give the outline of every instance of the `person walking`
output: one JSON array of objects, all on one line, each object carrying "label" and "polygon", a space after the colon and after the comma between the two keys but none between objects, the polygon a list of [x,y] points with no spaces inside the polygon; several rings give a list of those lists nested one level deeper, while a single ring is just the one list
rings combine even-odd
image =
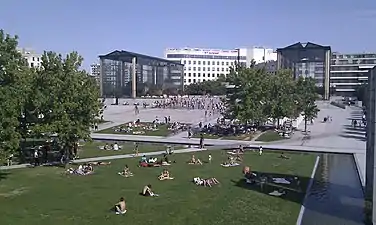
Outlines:
[{"label": "person walking", "polygon": [[204,149],[204,137],[202,133],[200,135],[200,149]]}]

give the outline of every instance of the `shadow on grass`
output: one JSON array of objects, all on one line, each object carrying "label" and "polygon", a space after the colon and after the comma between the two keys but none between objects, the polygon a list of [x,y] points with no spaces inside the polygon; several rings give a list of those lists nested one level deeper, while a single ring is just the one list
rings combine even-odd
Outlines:
[{"label": "shadow on grass", "polygon": [[3,180],[7,179],[10,173],[8,171],[4,170],[0,170],[0,181]]},{"label": "shadow on grass", "polygon": [[[308,185],[310,179],[307,177],[301,177],[290,175],[274,173],[270,173],[255,171],[251,172],[255,174],[257,178],[265,177],[267,181],[264,185],[256,184],[249,184],[243,179],[237,181],[235,180],[231,180],[236,186],[242,188],[254,191],[268,195],[272,197],[269,193],[276,191],[283,191],[286,193],[280,197],[278,197],[283,199],[301,204],[304,198],[306,189]],[[292,183],[288,185],[284,184],[277,184],[273,182],[273,178],[283,178]]]}]

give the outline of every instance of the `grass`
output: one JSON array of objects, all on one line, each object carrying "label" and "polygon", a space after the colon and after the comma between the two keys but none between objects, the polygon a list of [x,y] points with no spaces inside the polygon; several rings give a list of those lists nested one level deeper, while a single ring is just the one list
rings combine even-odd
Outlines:
[{"label": "grass", "polygon": [[[234,136],[221,136],[205,133],[203,133],[204,140],[205,139],[215,139],[232,140],[250,140],[252,139],[252,135],[251,134],[247,134]],[[200,138],[201,133],[195,133],[197,134],[193,135],[193,138]]]},{"label": "grass", "polygon": [[[118,142],[118,143],[122,148],[123,149],[117,151],[107,150],[103,150],[99,149],[100,146],[104,146],[106,142],[94,142],[96,141],[92,142],[83,143],[83,145],[79,150],[79,155],[81,159],[84,158],[88,158],[106,156],[116,155],[127,154],[133,154],[134,152],[134,142]],[[168,146],[164,144],[152,143],[139,143],[139,153],[151,152],[160,151],[165,151],[167,147]],[[175,150],[180,149],[184,147],[183,145],[170,145],[173,146]],[[111,144],[110,142],[107,143]]]},{"label": "grass", "polygon": [[[113,161],[111,166],[104,166],[95,168],[95,174],[83,177],[62,175],[64,168],[40,167],[7,171],[7,175],[0,181],[0,220],[3,224],[16,225],[20,224],[35,225],[61,225],[65,224],[76,225],[89,224],[93,225],[114,224],[129,224],[136,225],[157,224],[170,225],[215,224],[219,225],[242,224],[267,225],[271,224],[288,225],[295,224],[300,208],[304,193],[290,191],[282,198],[269,196],[259,189],[245,184],[242,180],[241,167],[225,168],[219,166],[220,162],[226,158],[224,151],[211,152],[214,162],[202,166],[190,165],[184,163],[190,159],[190,154],[178,154],[171,157],[176,163],[168,168],[175,180],[159,181],[156,178],[163,168],[142,168],[136,167],[138,158],[126,159]],[[249,151],[244,158],[244,164],[252,166],[252,170],[273,174],[283,174],[301,177],[302,190],[305,190],[313,167],[315,156],[304,154],[285,154],[291,156],[290,161],[278,158],[279,154],[273,153],[266,153],[261,156]],[[205,178],[216,177],[222,184],[211,188],[199,187],[190,182],[196,175]],[[119,216],[108,211],[121,196],[126,197],[128,208],[127,214]],[[143,197],[138,194],[144,185],[151,183],[153,188],[161,196],[156,198]],[[123,168],[125,164],[129,165],[135,176],[130,178],[123,178],[116,174]],[[196,157],[206,161],[209,151],[195,152]]]},{"label": "grass", "polygon": [[[155,136],[167,136],[173,133],[172,132],[171,130],[168,130],[168,126],[164,124],[161,125],[158,125],[158,130],[152,131],[154,130],[145,130],[141,128],[133,128],[133,131],[144,131],[144,133],[140,134],[136,134],[136,135]],[[115,131],[116,128],[123,127],[127,127],[129,123],[125,123],[127,124],[124,124],[108,128],[103,130],[97,131],[96,132],[96,133],[115,134],[119,134],[132,135],[132,133],[128,133]],[[142,125],[147,126],[153,124],[151,123],[141,123]]]},{"label": "grass", "polygon": [[273,130],[269,130],[265,132],[259,136],[256,140],[256,141],[269,142],[283,140],[285,139],[278,134],[278,133]]}]

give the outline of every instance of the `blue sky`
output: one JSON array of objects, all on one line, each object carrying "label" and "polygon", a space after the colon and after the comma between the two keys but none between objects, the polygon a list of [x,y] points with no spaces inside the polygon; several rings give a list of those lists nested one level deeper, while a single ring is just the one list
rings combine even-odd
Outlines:
[{"label": "blue sky", "polygon": [[20,35],[20,45],[24,47],[31,47],[38,51],[51,50],[65,54],[74,50],[78,52],[85,57],[84,68],[97,60],[97,56],[116,50],[127,50],[162,57],[164,49],[168,47],[192,47],[229,48],[259,46],[278,48],[300,41],[309,41],[324,45],[331,45],[333,51],[348,52],[376,51],[376,0],[265,0],[261,1],[251,0],[108,0],[27,0],[5,0],[1,3],[0,12],[0,29],[4,29],[7,33]]}]

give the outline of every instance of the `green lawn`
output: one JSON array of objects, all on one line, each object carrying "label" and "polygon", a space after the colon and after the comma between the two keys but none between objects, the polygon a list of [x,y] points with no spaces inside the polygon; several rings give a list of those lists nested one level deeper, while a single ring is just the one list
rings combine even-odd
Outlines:
[{"label": "green lawn", "polygon": [[[105,150],[99,149],[100,146],[104,146],[106,142],[98,142],[92,141],[94,142],[81,143],[84,145],[83,146],[79,148],[79,154],[80,158],[87,158],[105,156],[115,155],[128,154],[133,154],[134,152],[134,142],[118,142],[118,144],[122,147],[121,150],[116,151],[110,150]],[[153,143],[139,143],[139,153],[150,152],[160,151],[164,151],[167,149],[167,145],[163,144]],[[169,145],[171,146],[175,149],[180,149],[185,147],[182,145]],[[112,142],[108,142],[108,144],[114,143]]]},{"label": "green lawn", "polygon": [[[211,152],[214,162],[201,166],[189,165],[185,162],[190,159],[190,154],[178,154],[170,157],[177,162],[168,168],[175,180],[158,181],[157,177],[163,168],[140,168],[136,166],[138,158],[116,160],[109,166],[100,166],[95,169],[95,174],[87,176],[62,175],[64,168],[42,167],[5,171],[0,173],[0,218],[1,224],[12,225],[26,224],[31,225],[78,225],[129,224],[136,225],[157,224],[170,225],[215,224],[219,225],[240,224],[268,225],[272,224],[287,225],[295,224],[304,194],[290,190],[283,198],[269,196],[261,191],[259,187],[254,188],[242,180],[241,167],[224,168],[219,165],[226,157],[223,151]],[[305,191],[316,156],[304,154],[285,154],[292,158],[288,160],[278,158],[279,153],[265,153],[259,157],[257,153],[247,152],[244,158],[245,165],[252,165],[252,170],[267,173],[281,173],[278,177],[291,175],[301,177],[301,188]],[[211,188],[199,187],[191,183],[192,178],[198,176],[203,178],[216,177],[222,184]],[[128,211],[126,215],[116,215],[109,210],[120,197],[127,199]],[[143,186],[150,183],[154,190],[160,197],[145,197],[138,195]],[[123,178],[117,174],[125,164],[129,165],[135,176],[130,178]],[[209,151],[195,152],[196,157],[206,161]],[[266,187],[263,191],[269,193],[272,189]]]},{"label": "green lawn", "polygon": [[273,130],[269,130],[265,132],[259,136],[256,140],[257,141],[269,142],[282,140],[285,139],[278,134],[278,133]]},{"label": "green lawn", "polygon": [[[252,139],[252,135],[250,134],[234,136],[221,136],[215,135],[204,133],[203,132],[204,139],[216,139],[233,140],[250,140]],[[193,138],[200,138],[201,133],[196,133],[198,134],[193,135]]]},{"label": "green lawn", "polygon": [[[138,131],[142,131],[145,133],[137,134],[134,135],[156,136],[167,136],[172,133],[172,131],[168,129],[167,125],[163,124],[162,125],[158,125],[158,130],[149,130],[141,128],[133,128],[133,131],[137,132]],[[112,127],[102,130],[95,132],[97,133],[116,134],[122,134],[129,135],[133,135],[133,133],[119,132],[114,130],[121,127],[123,127],[124,128],[128,126],[128,123],[127,123],[125,124],[124,124]],[[151,123],[140,123],[146,126],[153,124]]]}]

